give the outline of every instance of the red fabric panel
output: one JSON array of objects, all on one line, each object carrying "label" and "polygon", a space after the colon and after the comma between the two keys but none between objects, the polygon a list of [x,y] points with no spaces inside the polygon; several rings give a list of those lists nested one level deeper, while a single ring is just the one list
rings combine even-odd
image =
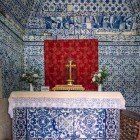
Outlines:
[{"label": "red fabric panel", "polygon": [[72,58],[76,64],[76,79],[75,84],[79,84],[84,86],[83,87],[87,90],[97,90],[97,86],[95,85],[91,82],[91,78],[93,73],[98,70],[98,40],[92,39],[83,39],[79,40],[45,40],[44,43],[44,49],[45,75],[45,84],[46,86],[50,86],[50,88],[55,87],[53,86],[58,85],[62,84],[62,85],[66,84],[66,66],[65,68],[66,63],[69,58]]}]

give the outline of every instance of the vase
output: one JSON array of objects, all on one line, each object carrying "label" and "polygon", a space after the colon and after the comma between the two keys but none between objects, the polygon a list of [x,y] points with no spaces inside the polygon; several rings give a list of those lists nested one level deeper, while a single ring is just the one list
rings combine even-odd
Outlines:
[{"label": "vase", "polygon": [[102,84],[99,84],[98,87],[98,91],[101,92],[102,90]]},{"label": "vase", "polygon": [[30,84],[30,91],[34,91],[33,86],[33,84],[32,83],[28,83]]}]

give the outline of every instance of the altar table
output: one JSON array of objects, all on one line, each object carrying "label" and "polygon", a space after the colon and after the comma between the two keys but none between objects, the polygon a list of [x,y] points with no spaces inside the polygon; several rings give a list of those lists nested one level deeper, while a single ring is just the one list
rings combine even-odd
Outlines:
[{"label": "altar table", "polygon": [[117,92],[104,92],[82,91],[83,92],[77,91],[51,91],[47,92],[12,92],[9,98],[9,109],[8,111],[13,121],[13,140],[56,140],[78,140],[82,139],[95,140],[119,140],[120,115],[120,109],[125,109],[125,101],[121,93]]}]

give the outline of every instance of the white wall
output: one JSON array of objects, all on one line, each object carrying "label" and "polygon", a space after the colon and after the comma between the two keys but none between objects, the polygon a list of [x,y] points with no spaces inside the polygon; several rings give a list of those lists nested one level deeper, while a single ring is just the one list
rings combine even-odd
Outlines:
[{"label": "white wall", "polygon": [[8,102],[7,98],[2,98],[2,65],[0,61],[0,140],[11,140],[12,130],[11,125],[11,121],[10,117],[8,113]]}]

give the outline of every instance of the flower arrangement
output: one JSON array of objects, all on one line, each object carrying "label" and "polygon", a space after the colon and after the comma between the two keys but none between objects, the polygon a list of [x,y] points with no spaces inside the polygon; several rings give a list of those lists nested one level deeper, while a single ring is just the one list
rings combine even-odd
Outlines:
[{"label": "flower arrangement", "polygon": [[25,81],[26,83],[30,83],[34,85],[34,83],[35,85],[38,78],[39,80],[39,70],[32,68],[30,70],[26,70],[26,72],[22,74],[21,81]]},{"label": "flower arrangement", "polygon": [[92,78],[92,82],[93,82],[99,85],[102,84],[103,84],[104,81],[108,75],[107,70],[103,69],[100,70],[94,74]]}]

